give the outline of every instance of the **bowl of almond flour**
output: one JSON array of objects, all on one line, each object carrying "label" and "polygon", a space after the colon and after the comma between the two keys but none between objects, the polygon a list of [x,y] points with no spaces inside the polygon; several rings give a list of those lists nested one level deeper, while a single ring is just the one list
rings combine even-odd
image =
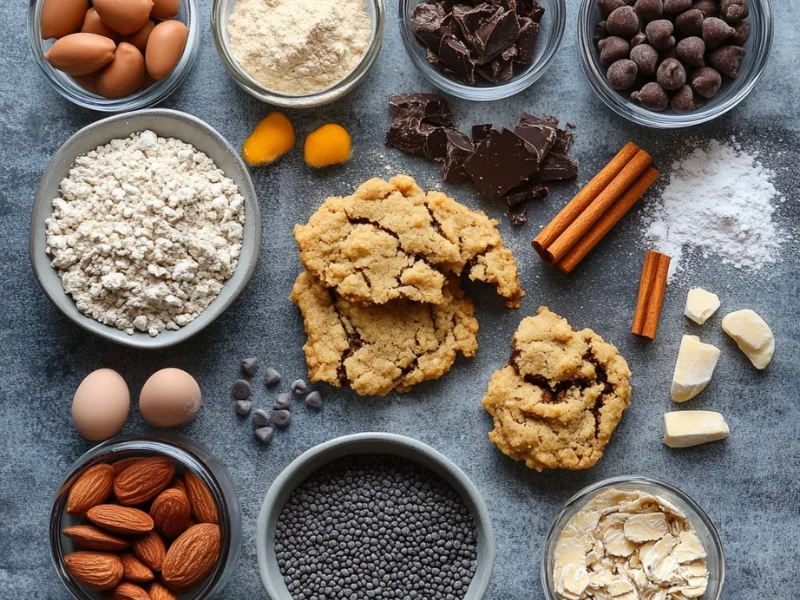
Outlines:
[{"label": "bowl of almond flour", "polygon": [[112,117],[93,123],[72,136],[55,154],[36,191],[30,230],[30,253],[35,275],[46,295],[72,321],[92,333],[126,346],[154,349],[175,345],[192,337],[218,318],[242,292],[256,269],[261,242],[260,210],[249,172],[232,146],[213,128],[193,116],[176,111],[152,109]]}]

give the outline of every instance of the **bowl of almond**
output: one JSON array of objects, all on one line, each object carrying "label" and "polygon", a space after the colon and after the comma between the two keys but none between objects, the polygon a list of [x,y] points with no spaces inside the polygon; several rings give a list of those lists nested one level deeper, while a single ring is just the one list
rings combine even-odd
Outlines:
[{"label": "bowl of almond", "polygon": [[241,543],[241,515],[237,496],[224,466],[202,447],[177,436],[149,435],[114,438],[96,447],[80,458],[70,469],[54,500],[50,521],[50,540],[51,554],[57,573],[72,596],[79,600],[113,599],[122,600],[197,600],[217,597],[234,569]]}]

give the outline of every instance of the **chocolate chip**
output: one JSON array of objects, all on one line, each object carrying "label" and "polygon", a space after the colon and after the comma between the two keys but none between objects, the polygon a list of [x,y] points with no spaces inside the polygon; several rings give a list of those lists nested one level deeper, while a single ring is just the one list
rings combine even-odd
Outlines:
[{"label": "chocolate chip", "polygon": [[723,42],[736,33],[735,29],[719,18],[711,17],[704,20],[702,27],[702,37],[708,49],[712,49],[716,48]]},{"label": "chocolate chip", "polygon": [[419,115],[425,123],[447,127],[455,127],[450,107],[446,99],[442,94],[434,93],[401,93],[388,95],[388,102],[393,118],[405,117],[410,114]]},{"label": "chocolate chip", "polygon": [[532,64],[534,60],[536,44],[540,30],[540,25],[527,17],[519,18],[520,29],[519,27],[519,35],[516,41],[515,47],[517,51],[516,62],[520,64],[527,65]]},{"label": "chocolate chip", "polygon": [[692,87],[688,85],[684,85],[670,100],[670,106],[675,112],[682,113],[688,113],[702,107],[702,103],[695,100],[694,93]]},{"label": "chocolate chip", "polygon": [[538,162],[536,156],[529,151],[527,144],[524,140],[509,130],[501,129],[500,131],[492,130],[489,134],[478,146],[473,154],[464,164],[466,170],[481,193],[489,197],[500,197],[538,171]]},{"label": "chocolate chip", "polygon": [[267,426],[270,422],[271,417],[270,414],[262,409],[257,409],[254,413],[252,418],[254,427],[258,428]]},{"label": "chocolate chip", "polygon": [[712,67],[704,67],[692,73],[691,84],[694,91],[699,95],[707,99],[713,98],[718,92],[721,86],[722,80],[720,73]]},{"label": "chocolate chip", "polygon": [[745,19],[749,14],[749,9],[745,0],[721,0],[720,5],[720,11],[723,18],[730,23],[737,23]]},{"label": "chocolate chip", "polygon": [[475,85],[475,62],[470,59],[470,52],[464,44],[451,34],[446,34],[442,38],[438,52],[438,57],[459,80],[469,85]]},{"label": "chocolate chip", "polygon": [[442,22],[446,15],[443,6],[439,4],[422,3],[416,6],[411,15],[410,20],[412,29],[417,37],[429,48],[436,50],[438,49],[442,35]]},{"label": "chocolate chip", "polygon": [[646,34],[642,32],[639,32],[631,38],[629,44],[631,49],[646,42],[647,40]]},{"label": "chocolate chip", "polygon": [[694,9],[695,10],[690,10],[678,15],[675,19],[675,27],[678,32],[684,36],[702,36],[702,25],[705,18],[701,11]]},{"label": "chocolate chip", "polygon": [[305,402],[307,406],[313,410],[318,410],[322,408],[323,404],[322,398],[320,392],[316,391],[313,391],[306,396]]},{"label": "chocolate chip", "polygon": [[621,37],[615,36],[611,36],[598,42],[598,46],[600,53],[601,62],[607,66],[621,59],[628,58],[630,51],[630,43]]},{"label": "chocolate chip", "polygon": [[597,0],[597,4],[601,12],[604,17],[608,17],[614,10],[621,7],[626,6],[625,0]]},{"label": "chocolate chip", "polygon": [[477,125],[473,125],[471,129],[472,137],[473,142],[478,142],[486,138],[492,129],[492,124],[479,124]]},{"label": "chocolate chip", "polygon": [[638,68],[635,62],[629,59],[623,59],[617,61],[610,66],[607,71],[607,79],[613,88],[619,90],[624,90],[630,88],[635,81],[638,73]]},{"label": "chocolate chip", "polygon": [[469,175],[464,168],[464,162],[471,156],[474,151],[474,146],[469,137],[456,130],[447,130],[447,146],[445,159],[442,165],[442,176],[444,180],[453,182],[469,180]]},{"label": "chocolate chip", "polygon": [[659,58],[658,53],[653,47],[647,44],[642,44],[633,48],[630,53],[630,59],[636,63],[639,73],[644,76],[651,78],[655,76]]},{"label": "chocolate chip", "polygon": [[595,41],[600,41],[598,40],[604,39],[609,36],[607,29],[607,21],[602,21],[596,24],[594,37]]},{"label": "chocolate chip", "polygon": [[232,394],[235,399],[240,400],[245,400],[249,398],[251,394],[251,386],[249,382],[243,379],[237,379],[232,386]]},{"label": "chocolate chip", "polygon": [[538,176],[539,180],[543,182],[558,180],[568,180],[575,179],[578,174],[578,164],[576,160],[571,157],[567,156],[551,151],[547,156],[539,171]]},{"label": "chocolate chip", "polygon": [[265,444],[269,444],[272,440],[274,436],[275,430],[271,427],[261,427],[254,430],[254,435],[261,443]]},{"label": "chocolate chip", "polygon": [[258,358],[253,357],[243,359],[241,364],[243,372],[248,376],[252,376],[256,372],[258,365]]},{"label": "chocolate chip", "polygon": [[687,66],[701,67],[705,66],[704,58],[705,50],[705,42],[699,37],[692,36],[683,39],[677,44],[676,49],[677,57]]},{"label": "chocolate chip", "polygon": [[639,18],[635,10],[629,6],[623,6],[616,9],[608,16],[607,21],[606,29],[610,35],[615,35],[626,38],[630,38],[638,32],[640,27]]},{"label": "chocolate chip", "polygon": [[248,400],[237,400],[234,404],[236,413],[241,417],[245,417],[249,415],[252,407],[252,402]]},{"label": "chocolate chip", "polygon": [[662,16],[664,9],[663,0],[637,0],[634,6],[634,9],[641,18],[647,20],[653,20],[658,19]]},{"label": "chocolate chip", "polygon": [[709,56],[709,63],[719,72],[732,78],[736,78],[743,58],[745,55],[745,50],[738,46],[729,45],[712,51]]},{"label": "chocolate chip", "polygon": [[668,97],[666,92],[657,82],[649,82],[643,86],[640,90],[631,94],[631,98],[640,102],[642,105],[651,110],[660,111],[664,110],[668,104]]},{"label": "chocolate chip", "polygon": [[276,397],[274,405],[274,409],[279,410],[288,410],[291,406],[292,398],[289,393],[279,393]]},{"label": "chocolate chip", "polygon": [[692,4],[692,0],[664,0],[664,12],[674,14],[682,13],[690,9]]},{"label": "chocolate chip", "polygon": [[686,71],[683,65],[677,59],[671,58],[662,62],[657,71],[656,79],[659,85],[666,90],[672,91],[680,89],[686,82]]},{"label": "chocolate chip", "polygon": [[296,379],[291,383],[290,388],[293,393],[299,395],[305,394],[307,391],[307,385],[305,381],[301,379]]},{"label": "chocolate chip", "polygon": [[751,26],[749,22],[743,22],[735,25],[735,33],[727,40],[732,44],[738,46],[744,46],[750,36],[751,30]]},{"label": "chocolate chip", "polygon": [[264,378],[264,382],[267,387],[272,387],[280,383],[281,379],[280,373],[276,370],[272,368],[267,368],[265,372]]},{"label": "chocolate chip", "polygon": [[705,18],[715,17],[719,16],[719,4],[718,0],[698,0],[693,3],[691,8],[702,12]]},{"label": "chocolate chip", "polygon": [[649,44],[658,50],[662,50],[670,48],[675,45],[675,39],[672,35],[674,31],[674,26],[672,22],[666,19],[660,19],[649,22],[646,27],[645,31]]},{"label": "chocolate chip", "polygon": [[557,128],[549,121],[543,120],[533,116],[528,113],[523,113],[513,132],[526,141],[528,145],[528,149],[536,156],[537,163],[541,163],[545,158],[552,148],[556,140],[557,134]]},{"label": "chocolate chip", "polygon": [[291,411],[281,409],[274,411],[273,416],[273,421],[276,426],[281,428],[285,428],[290,424],[291,420]]}]

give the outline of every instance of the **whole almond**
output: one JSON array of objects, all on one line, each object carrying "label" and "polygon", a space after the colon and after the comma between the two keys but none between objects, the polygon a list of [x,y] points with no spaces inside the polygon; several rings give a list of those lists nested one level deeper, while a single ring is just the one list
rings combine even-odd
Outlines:
[{"label": "whole almond", "polygon": [[111,596],[111,600],[151,600],[147,592],[142,588],[134,584],[125,582],[115,588]]},{"label": "whole almond", "polygon": [[178,536],[184,531],[191,516],[191,508],[185,492],[178,488],[169,488],[160,493],[153,502],[149,512],[155,523],[155,528],[167,538],[174,538]]},{"label": "whole almond", "polygon": [[76,525],[64,529],[62,533],[81,546],[91,550],[118,551],[126,548],[130,545],[127,541],[90,525]]},{"label": "whole almond", "polygon": [[90,551],[78,551],[65,556],[64,561],[67,570],[77,582],[89,588],[97,590],[110,590],[119,584],[123,576],[123,568],[119,557],[114,554]]},{"label": "whole almond", "polygon": [[180,477],[176,476],[170,484],[169,488],[172,488],[179,489],[185,493],[186,493],[186,487],[183,481]]},{"label": "whole almond", "polygon": [[152,581],[155,576],[151,569],[132,554],[123,554],[119,556],[123,566],[123,579],[130,582],[137,583],[146,583]]},{"label": "whole almond", "polygon": [[92,507],[86,515],[91,522],[104,529],[115,533],[136,535],[151,532],[154,527],[154,522],[148,514],[138,509],[117,505],[106,504]]},{"label": "whole almond", "polygon": [[165,545],[158,533],[152,531],[147,534],[132,541],[132,546],[135,556],[152,569],[156,571],[161,571],[166,551]]},{"label": "whole almond", "polygon": [[184,592],[198,583],[210,573],[217,561],[220,548],[220,529],[216,524],[202,523],[187,530],[170,546],[163,563],[162,572],[162,579],[167,586],[175,592]]},{"label": "whole almond", "polygon": [[106,502],[113,491],[114,477],[114,468],[107,464],[98,464],[85,471],[75,482],[70,489],[67,500],[67,514],[78,515],[86,513],[92,507]]},{"label": "whole almond", "polygon": [[168,486],[175,474],[175,467],[173,461],[167,457],[150,457],[134,463],[119,474],[114,481],[114,493],[120,504],[128,506],[140,504],[152,499]]},{"label": "whole almond", "polygon": [[195,520],[200,523],[218,523],[218,517],[216,505],[210,492],[204,483],[195,475],[190,471],[187,470],[184,474],[184,480],[187,494]]},{"label": "whole almond", "polygon": [[115,462],[111,465],[114,469],[115,475],[119,475],[127,468],[133,464],[143,459],[143,457],[129,457]]},{"label": "whole almond", "polygon": [[176,596],[164,586],[158,582],[154,582],[150,588],[149,593],[151,600],[178,600]]}]

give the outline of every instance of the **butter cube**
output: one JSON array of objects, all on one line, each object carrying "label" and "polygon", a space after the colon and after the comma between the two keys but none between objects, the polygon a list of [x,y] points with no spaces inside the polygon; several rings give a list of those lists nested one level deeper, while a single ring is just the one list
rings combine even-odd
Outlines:
[{"label": "butter cube", "polygon": [[680,347],[672,382],[671,393],[674,402],[684,402],[696,396],[703,391],[710,381],[721,352],[714,345],[702,343],[697,336],[684,335]]},{"label": "butter cube", "polygon": [[718,296],[701,288],[694,288],[689,290],[684,313],[686,317],[698,324],[702,325],[715,313],[720,306],[720,301]]},{"label": "butter cube", "polygon": [[664,444],[672,448],[686,448],[723,439],[729,437],[729,427],[720,413],[709,411],[680,411],[664,413]]},{"label": "butter cube", "polygon": [[774,334],[768,324],[756,313],[750,309],[746,309],[727,314],[722,321],[722,327],[725,332],[736,341],[738,346],[747,356],[755,367],[760,370],[766,368],[771,361],[775,348]]}]

